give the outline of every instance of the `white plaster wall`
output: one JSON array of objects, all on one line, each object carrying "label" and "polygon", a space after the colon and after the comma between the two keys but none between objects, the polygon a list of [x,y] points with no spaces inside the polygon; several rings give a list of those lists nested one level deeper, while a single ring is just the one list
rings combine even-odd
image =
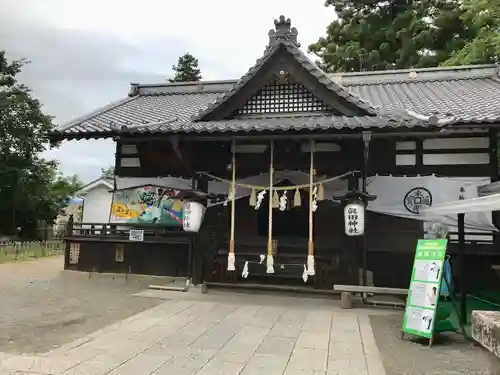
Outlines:
[{"label": "white plaster wall", "polygon": [[104,186],[100,186],[95,188],[90,191],[84,196],[83,223],[109,223],[109,218],[110,210],[112,202],[112,192],[109,192],[109,188]]}]

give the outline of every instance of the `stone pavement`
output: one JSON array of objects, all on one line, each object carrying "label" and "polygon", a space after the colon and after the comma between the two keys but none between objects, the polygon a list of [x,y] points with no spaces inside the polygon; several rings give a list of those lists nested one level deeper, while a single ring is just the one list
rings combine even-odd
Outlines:
[{"label": "stone pavement", "polygon": [[0,375],[105,375],[238,375],[274,375],[278,374],[291,375],[319,374],[324,375],[385,375],[366,309],[343,311],[338,306],[338,301],[307,299],[300,296],[281,300],[279,295],[266,299],[254,294],[231,299],[231,292],[217,298],[202,298],[198,291],[188,292],[158,292],[170,299],[157,306],[41,355],[11,355],[0,353]]}]

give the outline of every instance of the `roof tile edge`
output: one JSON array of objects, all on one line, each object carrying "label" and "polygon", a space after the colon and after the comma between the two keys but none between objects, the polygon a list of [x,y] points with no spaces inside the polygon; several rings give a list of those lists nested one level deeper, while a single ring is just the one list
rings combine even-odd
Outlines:
[{"label": "roof tile edge", "polygon": [[[446,67],[437,67],[427,68],[383,70],[360,72],[325,73],[334,83],[342,85],[354,85],[377,84],[385,82],[397,82],[406,81],[407,77],[410,72],[415,72],[419,75],[416,79],[410,80],[415,82],[432,80],[463,79],[470,79],[474,77],[463,73],[468,72],[475,71],[475,75],[479,77],[491,76],[500,79],[500,65],[494,64],[485,64],[481,65],[466,65]],[[131,83],[131,88],[134,87],[139,95],[177,94],[204,93],[222,93],[231,90],[234,85],[238,82],[238,79],[227,79],[225,80],[212,80],[193,82],[165,82],[144,84],[140,83]],[[447,75],[446,73],[456,73]]]}]

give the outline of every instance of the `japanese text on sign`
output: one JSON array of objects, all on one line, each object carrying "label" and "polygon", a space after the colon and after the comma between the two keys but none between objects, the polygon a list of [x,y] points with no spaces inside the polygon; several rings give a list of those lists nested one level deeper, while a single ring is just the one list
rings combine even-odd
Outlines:
[{"label": "japanese text on sign", "polygon": [[363,205],[358,204],[347,204],[344,209],[345,223],[345,231],[346,235],[351,236],[359,236],[364,234],[364,214],[365,214]]}]

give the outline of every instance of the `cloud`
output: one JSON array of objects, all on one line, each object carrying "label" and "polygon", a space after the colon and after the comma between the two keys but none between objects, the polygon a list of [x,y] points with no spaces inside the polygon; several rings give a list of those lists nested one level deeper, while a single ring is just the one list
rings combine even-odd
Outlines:
[{"label": "cloud", "polygon": [[[161,82],[171,74],[171,67],[180,55],[189,52],[199,58],[204,79],[238,79],[261,55],[267,42],[267,33],[273,26],[273,19],[284,13],[299,30],[299,37],[304,49],[325,32],[326,27],[335,17],[332,8],[324,8],[321,2],[308,2],[297,0],[257,0],[250,2],[227,0],[192,0],[189,4],[160,0],[127,1],[109,0],[25,0],[19,2],[0,0],[0,48],[6,50],[10,58],[26,58],[33,62],[22,71],[21,79],[32,88],[34,95],[40,98],[46,112],[54,116],[58,125],[128,95],[129,82]],[[62,172],[77,173],[86,181],[96,178],[101,168],[113,164],[115,148],[112,141],[72,141],[43,155],[60,160]]]}]

